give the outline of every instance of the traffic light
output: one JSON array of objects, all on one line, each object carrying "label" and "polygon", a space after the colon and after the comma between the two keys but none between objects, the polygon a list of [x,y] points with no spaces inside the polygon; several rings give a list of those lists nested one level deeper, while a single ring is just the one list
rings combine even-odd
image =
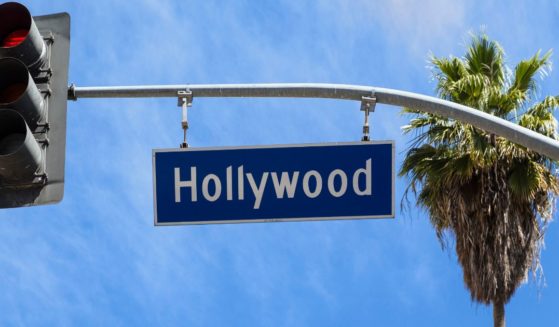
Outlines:
[{"label": "traffic light", "polygon": [[26,6],[13,2],[0,4],[0,208],[5,208],[38,205],[58,202],[62,200],[64,188],[64,178],[69,51],[70,37],[70,16],[66,13],[32,17]]}]

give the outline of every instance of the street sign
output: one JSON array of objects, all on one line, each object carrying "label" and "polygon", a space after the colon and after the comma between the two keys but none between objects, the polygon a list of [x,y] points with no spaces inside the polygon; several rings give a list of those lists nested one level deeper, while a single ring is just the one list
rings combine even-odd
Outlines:
[{"label": "street sign", "polygon": [[381,218],[394,217],[394,142],[380,142],[338,143],[245,147],[167,149],[153,150],[153,170],[155,225],[205,224],[226,223]]}]

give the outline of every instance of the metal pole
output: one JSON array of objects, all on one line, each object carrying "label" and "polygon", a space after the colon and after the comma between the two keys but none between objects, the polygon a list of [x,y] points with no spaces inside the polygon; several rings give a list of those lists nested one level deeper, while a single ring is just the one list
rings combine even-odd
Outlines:
[{"label": "metal pole", "polygon": [[365,86],[335,84],[297,83],[287,83],[283,84],[195,84],[189,85],[100,87],[76,87],[72,85],[69,89],[68,99],[75,100],[83,98],[127,98],[150,97],[163,97],[176,98],[178,91],[187,89],[191,91],[193,97],[276,97],[299,98],[325,98],[360,101],[374,94],[378,103],[411,108],[453,119],[473,125],[488,132],[496,134],[516,143],[524,146],[555,160],[559,160],[559,142],[513,123],[473,108],[437,98],[414,93],[390,89]]}]

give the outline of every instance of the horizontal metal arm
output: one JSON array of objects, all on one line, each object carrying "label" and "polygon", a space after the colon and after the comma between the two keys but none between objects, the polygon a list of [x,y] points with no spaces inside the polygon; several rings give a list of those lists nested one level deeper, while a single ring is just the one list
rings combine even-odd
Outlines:
[{"label": "horizontal metal arm", "polygon": [[293,83],[283,84],[205,84],[154,86],[93,87],[70,87],[68,97],[71,101],[83,98],[127,98],[150,97],[162,97],[177,98],[177,91],[186,90],[191,91],[194,98],[199,97],[275,97],[298,98],[324,98],[361,101],[366,97],[373,95],[378,103],[411,108],[453,119],[470,124],[488,132],[496,134],[516,143],[524,146],[555,160],[559,160],[559,142],[555,140],[505,120],[473,108],[437,98],[414,93],[390,89],[365,86],[335,84]]},{"label": "horizontal metal arm", "polygon": [[156,97],[166,97],[175,98],[178,91],[189,89],[193,93],[193,97],[274,97],[297,98],[329,98],[334,99],[361,100],[361,96],[370,96],[373,88],[365,86],[346,85],[334,84],[304,84],[288,83],[286,84],[221,84],[177,85],[132,86],[112,87],[70,87],[69,93],[69,100],[76,100],[82,98],[121,98]]}]

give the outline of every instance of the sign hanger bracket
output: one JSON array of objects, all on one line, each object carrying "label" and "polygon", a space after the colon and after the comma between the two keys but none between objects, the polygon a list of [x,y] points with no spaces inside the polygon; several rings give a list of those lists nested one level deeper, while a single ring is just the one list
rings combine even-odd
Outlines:
[{"label": "sign hanger bracket", "polygon": [[366,142],[371,140],[370,139],[370,135],[369,116],[370,112],[374,112],[375,111],[376,103],[376,98],[374,92],[372,92],[371,96],[363,96],[362,99],[361,104],[361,108],[360,110],[364,112],[364,117],[363,132],[362,141]]},{"label": "sign hanger bracket", "polygon": [[188,89],[184,90],[180,90],[177,92],[178,102],[178,106],[182,108],[182,115],[181,126],[183,130],[183,141],[180,145],[180,149],[188,148],[187,137],[187,131],[189,127],[187,113],[187,108],[192,106],[193,96],[192,92]]}]

